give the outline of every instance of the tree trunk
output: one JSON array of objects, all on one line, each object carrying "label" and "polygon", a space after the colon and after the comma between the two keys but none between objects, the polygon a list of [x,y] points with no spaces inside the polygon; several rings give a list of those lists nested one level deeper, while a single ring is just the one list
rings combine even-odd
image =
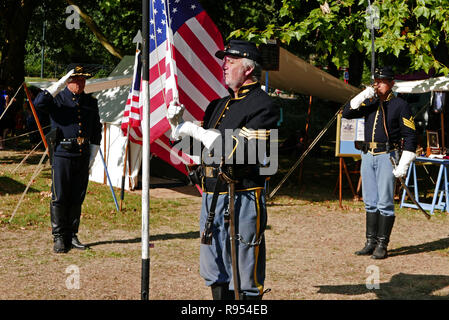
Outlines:
[{"label": "tree trunk", "polygon": [[4,31],[4,39],[0,40],[4,42],[0,47],[2,48],[0,63],[0,85],[12,87],[15,91],[23,82],[25,72],[24,68],[25,48],[25,44],[33,10],[39,3],[39,1],[33,0],[7,0],[7,3],[0,9],[0,18]]},{"label": "tree trunk", "polygon": [[355,50],[350,54],[349,63],[349,67],[348,71],[349,75],[349,84],[350,84],[356,87],[359,87],[361,83],[362,79],[363,69],[365,57],[366,52],[360,52],[356,50]]}]

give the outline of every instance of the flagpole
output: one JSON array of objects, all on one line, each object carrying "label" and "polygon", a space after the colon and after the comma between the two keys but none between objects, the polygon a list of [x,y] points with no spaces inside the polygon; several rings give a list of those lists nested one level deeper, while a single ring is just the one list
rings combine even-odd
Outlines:
[{"label": "flagpole", "polygon": [[150,131],[149,80],[149,0],[143,0],[142,3],[142,62],[142,98],[143,104],[142,127],[142,235],[141,239],[142,247],[141,291],[141,300],[149,300],[150,263],[149,248],[149,206],[150,164],[149,158],[150,154]]}]

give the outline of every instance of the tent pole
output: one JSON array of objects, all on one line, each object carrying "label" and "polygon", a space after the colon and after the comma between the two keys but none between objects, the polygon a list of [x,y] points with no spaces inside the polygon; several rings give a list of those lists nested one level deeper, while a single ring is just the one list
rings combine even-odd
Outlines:
[{"label": "tent pole", "polygon": [[[103,136],[104,154],[106,154],[106,143],[107,125],[105,121],[103,130],[104,131]],[[107,179],[106,172],[104,172],[103,184],[106,184],[107,183]]]},{"label": "tent pole", "polygon": [[442,154],[446,154],[445,140],[445,136],[444,119],[444,112],[443,110],[440,114],[441,118],[441,133],[442,149],[441,147]]},{"label": "tent pole", "polygon": [[128,122],[127,134],[126,145],[125,149],[124,164],[123,172],[122,177],[121,185],[120,204],[120,212],[122,209],[122,205],[124,198],[125,183],[126,175],[127,161],[128,156],[129,138],[129,133],[130,127]]},{"label": "tent pole", "polygon": [[150,259],[149,254],[149,194],[150,178],[149,174],[150,170],[150,163],[149,159],[150,153],[150,127],[149,84],[149,0],[142,0],[142,46],[143,50],[142,59],[142,89],[141,96],[143,100],[142,131],[142,198],[142,235],[141,239],[142,249],[141,289],[141,300],[149,300]]},{"label": "tent pole", "polygon": [[[309,129],[311,112],[312,98],[314,96],[310,95],[309,99],[309,103],[307,117],[306,121],[305,134],[303,141],[304,146],[307,146],[309,138],[308,137],[308,133]],[[302,182],[303,170],[303,163],[301,163],[300,168],[300,170],[298,182],[301,187]]]}]

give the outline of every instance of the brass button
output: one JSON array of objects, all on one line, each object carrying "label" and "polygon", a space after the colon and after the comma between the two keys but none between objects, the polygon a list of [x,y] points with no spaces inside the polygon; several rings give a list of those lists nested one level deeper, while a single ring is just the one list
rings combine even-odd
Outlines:
[{"label": "brass button", "polygon": [[82,126],[82,123],[80,121],[79,126]]},{"label": "brass button", "polygon": [[80,135],[82,132],[82,130],[79,130]]}]

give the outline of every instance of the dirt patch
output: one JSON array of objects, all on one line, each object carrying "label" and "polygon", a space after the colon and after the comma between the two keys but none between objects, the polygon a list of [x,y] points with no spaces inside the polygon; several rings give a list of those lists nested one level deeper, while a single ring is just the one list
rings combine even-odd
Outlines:
[{"label": "dirt patch", "polygon": [[[267,252],[267,275],[265,286],[272,289],[265,297],[272,300],[322,299],[447,299],[449,295],[449,239],[446,216],[435,217],[429,223],[418,214],[399,216],[392,234],[389,259],[378,261],[352,254],[364,244],[364,214],[357,212],[347,212],[311,204],[293,205],[271,205],[269,209],[269,228],[266,232]],[[2,247],[0,259],[0,299],[140,299],[140,231],[131,232],[122,230],[89,230],[81,228],[80,239],[92,247],[87,251],[73,250],[63,256],[51,253],[50,230],[8,230],[5,226],[0,233]],[[210,292],[199,275],[199,235],[197,231],[197,213],[192,213],[187,231],[181,232],[175,228],[150,229],[150,241],[154,247],[150,249],[151,270],[150,281],[150,299],[210,299]],[[71,266],[78,269],[80,289],[70,287]],[[377,274],[379,289],[369,289],[366,284],[374,284],[373,269]],[[201,198],[196,197],[196,210]]]},{"label": "dirt patch", "polygon": [[[330,201],[311,201],[298,196],[279,196],[268,202],[268,228],[266,232],[267,256],[265,288],[272,289],[264,298],[275,300],[361,300],[388,299],[449,299],[449,216],[439,211],[429,222],[416,210],[398,208],[396,221],[391,237],[389,258],[380,261],[354,255],[364,244],[365,215],[360,206],[345,202],[344,209],[340,209],[336,197],[330,191],[325,195]],[[79,237],[82,242],[90,245],[90,250],[82,251],[73,250],[63,255],[53,253],[49,217],[35,212],[37,219],[42,216],[46,223],[25,225],[21,227],[4,224],[0,225],[0,300],[18,299],[119,300],[140,299],[141,259],[141,247],[140,212],[136,209],[130,210],[121,216],[120,223],[116,223],[112,216],[117,215],[112,207],[99,212],[92,210],[87,213],[97,219],[82,217]],[[198,220],[201,200],[198,190],[191,186],[150,189],[150,202],[157,203],[159,209],[150,212],[150,263],[150,300],[211,300],[210,290],[199,275],[199,252],[200,240]],[[9,202],[19,197],[24,187],[20,184],[15,195],[0,194],[0,204],[9,204],[9,210],[16,205]],[[13,168],[22,159],[20,154],[3,156],[1,163]],[[36,200],[36,205],[29,211],[48,210],[46,197],[43,202]],[[1,207],[0,218],[7,219],[9,212]],[[48,183],[44,180],[39,190],[48,192]],[[88,201],[96,195],[92,192],[87,195]],[[90,201],[90,208],[96,205],[97,201]],[[38,162],[39,157],[34,157],[31,164]],[[24,211],[16,216],[30,214]],[[129,220],[133,227],[125,225]],[[161,213],[163,207],[170,207]],[[127,202],[125,208],[132,205]]]}]

